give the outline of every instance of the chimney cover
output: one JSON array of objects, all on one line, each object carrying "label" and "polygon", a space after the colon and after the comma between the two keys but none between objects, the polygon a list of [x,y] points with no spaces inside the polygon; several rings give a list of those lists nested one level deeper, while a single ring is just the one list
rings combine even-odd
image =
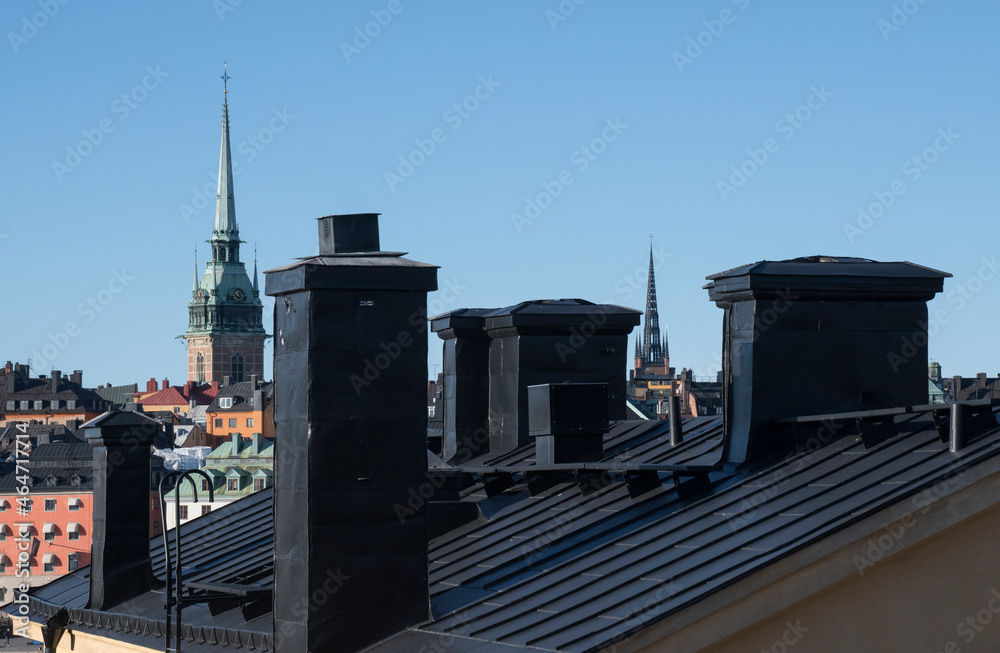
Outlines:
[{"label": "chimney cover", "polygon": [[332,215],[318,218],[319,238],[319,250],[321,256],[380,251],[378,223],[378,213],[364,213],[360,214]]}]

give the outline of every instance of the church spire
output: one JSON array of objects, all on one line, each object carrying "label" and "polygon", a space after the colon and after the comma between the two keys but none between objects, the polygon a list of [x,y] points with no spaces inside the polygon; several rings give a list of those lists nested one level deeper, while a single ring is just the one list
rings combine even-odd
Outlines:
[{"label": "church spire", "polygon": [[665,357],[663,348],[661,347],[656,294],[652,245],[652,236],[650,236],[650,250],[647,289],[646,307],[644,321],[642,357],[644,362],[648,365],[662,365]]},{"label": "church spire", "polygon": [[233,187],[233,178],[230,143],[228,109],[228,73],[226,68],[222,77],[224,84],[224,97],[221,144],[216,215],[213,239],[238,241],[239,237],[236,216]]},{"label": "church spire", "polygon": [[257,260],[257,249],[255,243],[254,252],[254,262],[253,285],[253,290],[255,295],[259,295],[258,275]]},{"label": "church spire", "polygon": [[199,287],[198,271],[197,252],[197,245],[195,245],[194,269],[193,292],[196,293]]}]

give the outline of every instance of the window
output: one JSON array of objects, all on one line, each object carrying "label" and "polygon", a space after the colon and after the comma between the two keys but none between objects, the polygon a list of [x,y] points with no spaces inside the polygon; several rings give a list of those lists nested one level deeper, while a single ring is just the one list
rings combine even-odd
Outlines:
[{"label": "window", "polygon": [[70,399],[66,401],[66,408],[70,410],[75,410],[76,408],[76,400],[74,399]]},{"label": "window", "polygon": [[7,540],[7,529],[6,525],[2,524],[0,524],[0,542],[3,542]]},{"label": "window", "polygon": [[26,512],[31,512],[33,507],[33,500],[30,498],[26,498],[22,497],[17,499],[19,504],[19,508]]},{"label": "window", "polygon": [[155,535],[159,535],[160,533],[160,525],[159,521],[154,521],[153,524],[153,534]]},{"label": "window", "polygon": [[82,502],[81,499],[74,497],[70,497],[68,504],[68,509],[71,511],[80,511]]},{"label": "window", "polygon": [[11,411],[15,410],[15,401],[9,399],[6,403],[6,410]]},{"label": "window", "polygon": [[205,505],[201,507],[201,515],[207,515],[210,511],[211,513],[211,506],[207,505]]},{"label": "window", "polygon": [[220,404],[220,408],[227,409],[231,408],[233,404],[233,397],[221,397],[219,400]]},{"label": "window", "polygon": [[237,418],[229,418],[228,423],[229,421],[229,427],[232,428],[236,428],[237,426]]},{"label": "window", "polygon": [[19,406],[20,410],[24,411],[29,409],[29,401],[25,400],[23,400],[19,402]]},{"label": "window", "polygon": [[244,381],[244,357],[240,354],[235,354],[232,358],[232,368],[231,381],[235,383]]},{"label": "window", "polygon": [[207,479],[202,478],[201,481],[201,490],[206,493],[209,489],[209,484]]},{"label": "window", "polygon": [[33,409],[36,410],[42,410],[43,408],[43,401],[41,400],[35,400],[33,403]]},{"label": "window", "polygon": [[[0,554],[0,573],[6,573],[7,560],[6,555]],[[7,588],[0,588],[0,601],[2,601]]]},{"label": "window", "polygon": [[198,352],[196,360],[196,379],[199,384],[204,383],[204,355]]},{"label": "window", "polygon": [[253,483],[254,491],[260,491],[266,488],[266,478],[255,478]]},{"label": "window", "polygon": [[46,523],[43,528],[44,538],[45,541],[51,541],[55,540],[56,532],[55,523]]},{"label": "window", "polygon": [[0,512],[6,512],[8,508],[9,505],[6,499],[4,499],[0,498]]},{"label": "window", "polygon": [[43,558],[43,569],[44,573],[54,573],[56,560],[54,554],[45,554]]},{"label": "window", "polygon": [[57,400],[51,400],[50,403],[50,407],[53,411],[59,408],[59,400],[55,399]]},{"label": "window", "polygon": [[80,538],[80,534],[78,529],[76,530],[70,530],[68,533],[68,540],[73,541],[78,541]]},{"label": "window", "polygon": [[79,553],[74,553],[68,554],[68,572],[76,571],[79,567]]},{"label": "window", "polygon": [[188,519],[188,505],[182,505],[179,507],[180,519],[183,520]]},{"label": "window", "polygon": [[44,511],[56,511],[56,499],[50,499],[48,498],[44,500]]},{"label": "window", "polygon": [[174,406],[173,408],[173,412],[176,414],[180,413],[181,412],[181,408],[177,406]]},{"label": "window", "polygon": [[223,420],[220,418],[216,418],[214,421],[214,426],[217,428],[221,428],[223,425]]},{"label": "window", "polygon": [[234,477],[227,480],[227,491],[239,491],[239,479]]},{"label": "window", "polygon": [[253,427],[254,425],[254,419],[252,418],[246,418],[246,426],[249,427]]}]

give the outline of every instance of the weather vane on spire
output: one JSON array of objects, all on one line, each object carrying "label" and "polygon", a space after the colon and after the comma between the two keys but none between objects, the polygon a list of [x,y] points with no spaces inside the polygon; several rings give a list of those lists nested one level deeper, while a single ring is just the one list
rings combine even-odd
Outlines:
[{"label": "weather vane on spire", "polygon": [[227,70],[227,62],[224,62],[224,75],[219,77],[224,80],[224,95],[228,93],[227,87],[227,83],[229,78]]}]

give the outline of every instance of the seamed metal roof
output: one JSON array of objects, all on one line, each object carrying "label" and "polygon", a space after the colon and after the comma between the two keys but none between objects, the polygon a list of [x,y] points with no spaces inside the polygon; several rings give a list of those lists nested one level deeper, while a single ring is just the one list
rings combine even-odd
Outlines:
[{"label": "seamed metal roof", "polygon": [[[721,453],[722,425],[720,418],[696,418],[685,423],[685,443],[671,448],[666,421],[617,423],[605,439],[606,459],[572,469],[548,468],[562,477],[544,489],[529,488],[534,455],[530,446],[503,456],[483,457],[461,469],[476,480],[461,500],[477,504],[483,516],[430,541],[430,596],[433,618],[368,649],[375,653],[414,651],[433,645],[460,652],[522,650],[595,652],[697,602],[789,555],[879,511],[1000,453],[1000,427],[991,427],[954,455],[941,440],[929,413],[902,413],[894,417],[900,434],[867,449],[851,419],[818,423],[814,447],[739,474],[708,470]],[[265,490],[183,525],[189,580],[270,587],[273,583],[272,490]],[[73,621],[119,639],[134,638],[153,648],[161,645],[154,621],[163,619],[163,595],[156,590],[122,606],[121,611],[149,621],[145,626],[118,619],[117,625],[85,611],[89,579],[86,568],[34,591],[35,606],[68,605]],[[191,624],[191,651],[210,650],[206,642],[241,633],[255,650],[270,650],[270,612],[246,620],[237,608],[212,616],[205,605],[184,609],[184,622]],[[639,470],[655,474],[660,486],[630,487],[623,477]],[[486,493],[484,482],[496,473],[510,475],[508,489]],[[163,575],[162,546],[158,538],[150,544],[157,575]]]},{"label": "seamed metal roof", "polygon": [[[693,500],[682,500],[671,484],[633,499],[619,482],[585,496],[576,484],[564,483],[534,496],[518,486],[502,496],[481,499],[497,508],[484,520],[431,542],[431,597],[434,620],[370,649],[379,652],[414,650],[429,642],[456,639],[468,647],[454,650],[502,650],[500,644],[524,649],[581,652],[598,650],[684,608],[798,550],[1000,452],[1000,429],[994,428],[956,455],[941,441],[928,414],[897,417],[901,434],[868,450],[850,426],[821,434],[828,444],[740,476],[711,474],[712,491]],[[699,438],[710,442],[722,427],[704,430]],[[654,447],[647,453],[667,461],[672,457]]]}]

